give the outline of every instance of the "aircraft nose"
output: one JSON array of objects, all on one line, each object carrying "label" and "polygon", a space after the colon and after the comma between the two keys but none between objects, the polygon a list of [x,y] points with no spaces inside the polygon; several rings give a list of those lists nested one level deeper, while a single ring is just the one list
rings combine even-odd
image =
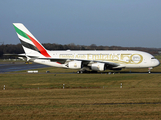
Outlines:
[{"label": "aircraft nose", "polygon": [[157,62],[158,60],[158,65],[156,66],[159,66],[160,65],[160,61],[158,59]]},{"label": "aircraft nose", "polygon": [[160,65],[160,64],[159,60],[156,59],[154,63],[155,65],[155,67]]},{"label": "aircraft nose", "polygon": [[153,67],[156,67],[160,65],[160,64],[159,60],[155,59],[152,59],[151,63]]}]

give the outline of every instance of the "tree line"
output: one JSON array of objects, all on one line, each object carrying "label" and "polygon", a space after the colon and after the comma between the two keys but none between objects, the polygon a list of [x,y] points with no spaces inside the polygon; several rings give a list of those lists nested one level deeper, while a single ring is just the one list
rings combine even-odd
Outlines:
[{"label": "tree line", "polygon": [[[88,45],[90,46],[82,45],[75,45],[74,43],[68,44],[63,45],[54,43],[44,43],[43,46],[48,50],[137,50],[147,52],[153,55],[159,54],[158,53],[160,50],[161,52],[161,48],[153,48],[137,47],[129,47],[113,46],[98,46],[94,44]],[[12,58],[8,56],[3,56],[3,54],[19,54],[24,53],[24,51],[21,44],[3,44],[1,45],[0,46],[0,59],[8,58]]]}]

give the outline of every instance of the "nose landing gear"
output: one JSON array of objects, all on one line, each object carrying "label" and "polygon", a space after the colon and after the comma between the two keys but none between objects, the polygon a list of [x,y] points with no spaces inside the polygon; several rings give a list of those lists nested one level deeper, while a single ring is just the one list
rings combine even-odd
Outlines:
[{"label": "nose landing gear", "polygon": [[154,69],[152,67],[148,68],[149,75],[151,73],[151,69]]}]

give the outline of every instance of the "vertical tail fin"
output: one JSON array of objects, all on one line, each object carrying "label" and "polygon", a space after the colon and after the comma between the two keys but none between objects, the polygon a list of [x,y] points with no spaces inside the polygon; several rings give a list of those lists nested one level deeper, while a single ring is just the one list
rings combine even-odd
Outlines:
[{"label": "vertical tail fin", "polygon": [[18,37],[20,40],[24,50],[26,54],[35,54],[40,55],[40,54],[46,57],[51,57],[48,53],[46,49],[40,44],[42,43],[39,43],[39,42],[29,31],[22,23],[13,23],[13,25],[17,33]]}]

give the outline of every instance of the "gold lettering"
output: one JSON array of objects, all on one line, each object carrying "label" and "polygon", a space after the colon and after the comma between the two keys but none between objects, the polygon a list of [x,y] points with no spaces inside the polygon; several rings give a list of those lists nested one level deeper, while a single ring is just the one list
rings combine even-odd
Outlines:
[{"label": "gold lettering", "polygon": [[87,56],[87,60],[92,60],[92,55],[88,54]]},{"label": "gold lettering", "polygon": [[119,59],[119,55],[113,55],[113,58],[111,58],[115,61]]}]

